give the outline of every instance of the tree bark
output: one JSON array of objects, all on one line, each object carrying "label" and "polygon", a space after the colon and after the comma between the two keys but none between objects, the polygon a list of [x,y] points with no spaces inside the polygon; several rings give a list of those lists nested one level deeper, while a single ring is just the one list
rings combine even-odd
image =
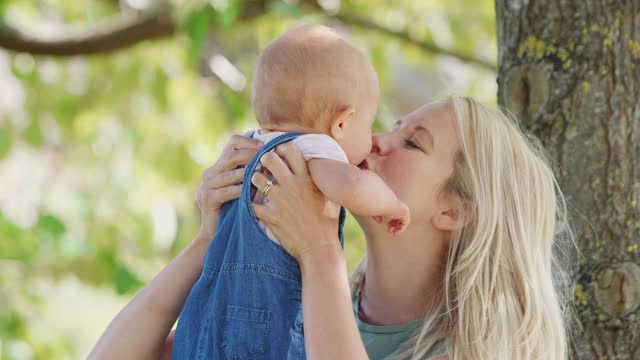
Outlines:
[{"label": "tree bark", "polygon": [[640,359],[640,211],[638,205],[640,201],[640,0],[496,0],[497,31],[498,35],[499,102],[518,117],[522,125],[540,138],[555,161],[563,190],[572,209],[572,220],[582,255],[574,294],[575,312],[579,324],[573,336],[572,351],[574,359]]}]

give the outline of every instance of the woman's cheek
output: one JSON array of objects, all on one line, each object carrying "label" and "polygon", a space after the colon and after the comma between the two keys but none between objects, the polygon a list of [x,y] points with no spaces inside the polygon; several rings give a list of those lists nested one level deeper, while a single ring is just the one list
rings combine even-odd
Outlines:
[{"label": "woman's cheek", "polygon": [[396,195],[402,199],[406,199],[406,195],[411,193],[413,187],[412,184],[416,182],[414,174],[407,165],[408,165],[408,159],[401,157],[394,159],[390,159],[385,164],[384,174],[383,179],[388,186],[396,193]]}]

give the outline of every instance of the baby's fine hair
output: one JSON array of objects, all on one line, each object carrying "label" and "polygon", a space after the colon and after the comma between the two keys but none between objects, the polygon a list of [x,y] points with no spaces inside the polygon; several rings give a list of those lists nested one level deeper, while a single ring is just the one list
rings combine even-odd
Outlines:
[{"label": "baby's fine hair", "polygon": [[334,31],[326,26],[308,24],[294,27],[270,43],[262,52],[258,59],[254,74],[253,89],[253,104],[257,119],[262,128],[285,123],[294,123],[306,126],[324,125],[335,116],[349,107],[357,108],[359,99],[365,96],[375,96],[378,85],[374,69],[363,54]]}]

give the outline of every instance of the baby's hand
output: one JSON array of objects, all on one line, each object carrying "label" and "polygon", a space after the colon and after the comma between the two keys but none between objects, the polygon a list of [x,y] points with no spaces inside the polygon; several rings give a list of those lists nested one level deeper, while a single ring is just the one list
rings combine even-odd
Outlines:
[{"label": "baby's hand", "polygon": [[401,202],[398,208],[397,213],[390,215],[387,224],[388,231],[395,236],[404,231],[410,222],[410,212],[408,207],[405,203]]},{"label": "baby's hand", "polygon": [[395,236],[404,231],[410,222],[410,212],[408,206],[404,203],[398,200],[399,203],[396,210],[392,213],[386,216],[374,216],[372,217],[376,222],[381,223],[383,220],[388,219],[387,224],[388,231]]}]

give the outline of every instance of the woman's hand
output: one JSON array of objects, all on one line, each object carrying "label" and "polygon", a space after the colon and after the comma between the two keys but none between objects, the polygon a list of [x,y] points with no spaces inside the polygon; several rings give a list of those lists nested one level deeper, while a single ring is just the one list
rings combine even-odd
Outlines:
[{"label": "woman's hand", "polygon": [[[327,201],[314,184],[309,173],[306,162],[296,147],[290,144],[284,144],[277,147],[276,151],[278,155],[271,152],[264,155],[261,160],[261,164],[268,169],[277,181],[268,192],[266,204],[253,204],[254,211],[259,219],[267,224],[274,233],[285,250],[302,264],[305,257],[316,250],[318,251],[327,246],[339,248],[338,231],[338,221],[334,218],[330,218],[322,214]],[[253,173],[252,182],[260,192],[265,187],[268,180],[262,173]],[[284,157],[289,167],[280,157]]]},{"label": "woman's hand", "polygon": [[245,167],[256,154],[263,143],[257,140],[235,134],[225,146],[221,156],[215,164],[203,172],[202,181],[196,192],[196,202],[201,212],[201,225],[198,237],[210,241],[214,235],[219,214],[224,203],[239,197],[245,172]]},{"label": "woman's hand", "polygon": [[202,213],[202,221],[200,233],[187,247],[129,302],[111,322],[88,356],[89,359],[163,359],[170,358],[173,345],[174,332],[167,336],[178,317],[191,289],[201,274],[204,254],[214,234],[221,207],[226,202],[239,196],[243,176],[245,172],[244,168],[236,169],[238,166],[247,164],[256,153],[261,145],[258,141],[245,137],[235,135],[227,143],[219,160],[203,174],[201,184],[196,193],[196,201]]},{"label": "woman's hand", "polygon": [[[276,149],[277,154],[269,153],[262,157],[261,162],[272,174],[277,181],[267,193],[268,202],[263,205],[254,203],[253,207],[257,217],[266,223],[274,233],[283,247],[299,262],[302,276],[302,304],[303,310],[306,354],[309,359],[368,359],[353,314],[345,260],[341,251],[338,236],[338,220],[322,215],[327,200],[318,190],[312,180],[305,161],[296,147],[290,144],[283,144]],[[264,189],[268,179],[260,173],[253,173],[252,182],[260,190]],[[289,165],[288,167],[278,155],[283,156]]]}]

